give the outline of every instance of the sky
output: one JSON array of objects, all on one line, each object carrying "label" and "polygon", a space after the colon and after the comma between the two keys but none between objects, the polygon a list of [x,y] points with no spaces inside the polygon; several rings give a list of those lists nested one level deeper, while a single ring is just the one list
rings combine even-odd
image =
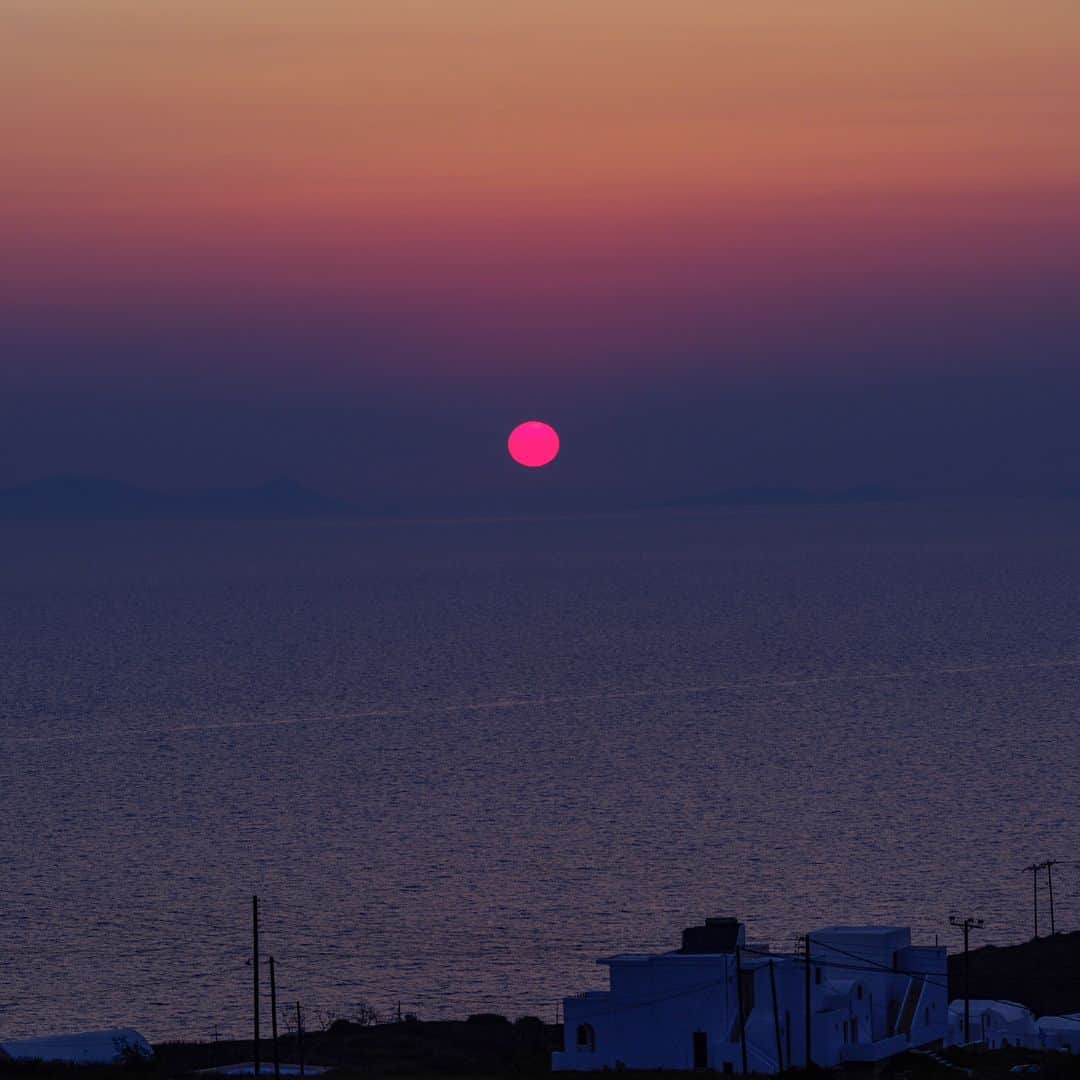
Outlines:
[{"label": "sky", "polygon": [[[970,482],[1011,437],[1018,461],[1072,453],[1075,440],[1055,419],[1075,393],[1080,324],[1080,6],[1073,0],[723,0],[242,0],[6,0],[0,11],[0,389],[0,422],[0,481],[81,467],[163,482],[252,479],[281,470],[336,489],[446,482],[458,448],[494,445],[519,420],[545,412],[608,454],[581,465],[592,486],[625,481],[619,462],[637,453],[658,488],[782,481],[795,473],[827,486],[870,472],[901,479],[902,452],[842,460],[814,437],[796,399],[833,418],[857,456],[865,419],[903,400],[913,459],[971,458]],[[734,451],[730,431],[709,442],[710,415],[750,425],[770,464],[724,470]],[[480,450],[460,458],[462,486],[516,482]],[[213,452],[153,437],[161,429],[222,431]],[[290,458],[253,412],[296,431]],[[322,450],[328,409],[353,436]],[[942,392],[957,430],[981,432],[979,445],[949,441]],[[1009,420],[1019,379],[1030,416]],[[143,445],[110,448],[120,430]],[[933,452],[916,438],[929,425]]]}]

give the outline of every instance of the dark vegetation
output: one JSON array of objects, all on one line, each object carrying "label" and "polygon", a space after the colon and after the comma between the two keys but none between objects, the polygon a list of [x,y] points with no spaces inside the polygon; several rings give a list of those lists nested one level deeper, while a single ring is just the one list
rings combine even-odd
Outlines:
[{"label": "dark vegetation", "polygon": [[[463,1021],[422,1021],[408,1018],[394,1023],[373,1023],[374,1013],[351,1020],[335,1020],[322,1030],[305,1033],[305,1062],[334,1069],[337,1076],[382,1080],[433,1080],[437,1078],[530,1080],[550,1075],[550,1053],[562,1047],[563,1029],[529,1016],[513,1022],[498,1014],[482,1014]],[[971,951],[971,997],[1006,999],[1023,1003],[1038,1015],[1080,1012],[1080,936],[1080,932],[1038,939],[1013,947],[985,947]],[[119,1066],[66,1066],[40,1063],[18,1064],[0,1061],[0,1080],[163,1080],[227,1064],[253,1060],[251,1040],[222,1040],[213,1042],[178,1042],[158,1044],[154,1062],[133,1061]],[[943,1052],[952,1069],[922,1054],[907,1054],[874,1067],[844,1068],[843,1075],[887,1078],[894,1080],[940,1077],[960,1080],[968,1069],[976,1077],[1013,1077],[1013,1065],[1037,1065],[1043,1078],[1080,1078],[1080,1055],[1066,1055],[1013,1048],[991,1052],[950,1048]],[[949,957],[950,999],[963,995],[963,958],[959,955]],[[296,1063],[298,1054],[294,1033],[280,1037],[281,1061]],[[673,1073],[618,1070],[625,1080],[672,1080]],[[264,1076],[273,1077],[270,1040],[261,1041]],[[810,1075],[803,1070],[791,1070],[788,1076]]]},{"label": "dark vegetation", "polygon": [[929,1080],[940,1077],[944,1080],[963,1080],[968,1075],[989,1080],[1017,1080],[1024,1075],[1011,1072],[1015,1066],[1035,1066],[1043,1080],[1073,1080],[1080,1077],[1080,1056],[1015,1048],[990,1051],[949,1049],[941,1054],[950,1065],[943,1065],[931,1058],[920,1054],[904,1054],[884,1064],[874,1075],[892,1080]]},{"label": "dark vegetation", "polygon": [[[327,1031],[308,1035],[306,1061],[332,1068],[334,1080],[433,1080],[447,1076],[461,1080],[529,1080],[550,1076],[550,1051],[561,1047],[562,1029],[528,1017],[513,1024],[504,1018],[486,1017],[463,1022],[426,1022],[414,1021],[369,1025],[337,1021]],[[950,1049],[942,1053],[949,1066],[922,1054],[906,1054],[875,1066],[848,1067],[837,1071],[793,1069],[784,1074],[790,1078],[836,1076],[888,1080],[963,1080],[965,1075],[1005,1080],[1014,1077],[1013,1065],[1035,1065],[1046,1080],[1080,1080],[1080,1055],[1066,1055],[1016,1049],[986,1051]],[[118,1066],[69,1066],[40,1063],[18,1064],[0,1062],[0,1080],[166,1080],[221,1065],[253,1060],[251,1040],[221,1041],[209,1043],[166,1043],[155,1046],[156,1058],[151,1063],[137,1060]],[[669,1080],[684,1074],[671,1071],[616,1070],[622,1080]],[[282,1061],[296,1062],[294,1036],[281,1039]],[[263,1077],[273,1078],[269,1040],[263,1047]]]},{"label": "dark vegetation", "polygon": [[[1016,946],[1002,947],[986,946],[970,951],[970,997],[975,998],[1005,999],[1025,1005],[1038,1016],[1051,1014],[1058,1015],[1080,1012],[1080,931],[1038,938]],[[949,956],[949,999],[962,997],[964,993],[963,955]]]},{"label": "dark vegetation", "polygon": [[[338,1069],[338,1074],[362,1076],[369,1080],[440,1077],[519,1078],[541,1077],[550,1073],[550,1052],[562,1046],[562,1029],[527,1016],[516,1022],[491,1014],[460,1021],[423,1022],[415,1020],[376,1024],[335,1021],[325,1031],[304,1033],[305,1063]],[[222,1040],[213,1042],[175,1042],[156,1045],[154,1062],[133,1061],[123,1066],[70,1066],[0,1063],[0,1080],[26,1077],[47,1080],[160,1080],[222,1065],[254,1060],[252,1040]],[[298,1062],[295,1034],[279,1038],[281,1061]],[[260,1041],[263,1077],[273,1077],[271,1042],[268,1038]]]},{"label": "dark vegetation", "polygon": [[[1080,1076],[1080,1057],[1012,1049],[988,1052],[950,1050],[946,1055],[950,1065],[944,1065],[928,1057],[906,1054],[876,1067],[865,1066],[832,1071],[793,1069],[783,1074],[793,1079],[829,1076],[883,1080],[962,1080],[969,1075],[988,1080],[1011,1080],[1018,1075],[1010,1070],[1015,1066],[1036,1066],[1043,1080],[1078,1080]],[[185,1074],[177,1071],[171,1055],[166,1051],[159,1053],[156,1063],[139,1066],[64,1066],[33,1064],[17,1066],[0,1062],[0,1078],[7,1080],[165,1080]],[[534,1061],[527,1071],[486,1072],[475,1069],[451,1072],[442,1071],[434,1064],[418,1070],[370,1068],[357,1065],[336,1066],[331,1076],[336,1080],[379,1080],[384,1077],[407,1077],[411,1080],[432,1080],[449,1076],[467,1080],[485,1080],[492,1076],[504,1077],[508,1080],[549,1075],[547,1062]],[[620,1080],[670,1080],[684,1074],[671,1071],[617,1070]],[[267,1066],[262,1075],[269,1080],[273,1077],[272,1066]],[[196,1049],[195,1044],[188,1044],[184,1055]],[[614,1075],[609,1070],[600,1076]],[[709,1076],[721,1075],[710,1071]]]},{"label": "dark vegetation", "polygon": [[[526,1077],[548,1073],[551,1051],[561,1047],[561,1027],[545,1024],[537,1018],[525,1017],[513,1023],[501,1016],[491,1015],[463,1021],[408,1021],[373,1025],[337,1020],[324,1031],[305,1033],[305,1063],[345,1069],[373,1078],[443,1076]],[[253,1060],[251,1041],[201,1044],[163,1044],[155,1048],[172,1073],[206,1068],[223,1063]],[[295,1036],[280,1039],[282,1061],[297,1061]],[[262,1059],[265,1064],[271,1058],[270,1042],[263,1040]]]}]

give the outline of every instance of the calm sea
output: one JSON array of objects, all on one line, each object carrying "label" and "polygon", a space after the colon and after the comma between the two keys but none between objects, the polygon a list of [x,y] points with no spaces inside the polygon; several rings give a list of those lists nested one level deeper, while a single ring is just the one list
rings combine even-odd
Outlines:
[{"label": "calm sea", "polygon": [[[501,522],[3,525],[0,536],[0,1032],[9,1036],[126,1023],[155,1039],[247,1032],[249,899],[257,891],[264,907],[264,951],[277,957],[282,1000],[302,999],[312,1020],[369,1005],[437,1018],[490,1010],[551,1017],[562,994],[604,985],[596,956],[675,945],[682,926],[716,913],[746,918],[752,938],[787,947],[796,934],[830,922],[874,920],[913,925],[918,940],[950,940],[950,911],[985,917],[985,941],[1009,942],[1031,934],[1030,861],[1080,858],[1080,503],[903,505]],[[1058,928],[1080,926],[1080,865],[1060,865],[1055,897]]]}]

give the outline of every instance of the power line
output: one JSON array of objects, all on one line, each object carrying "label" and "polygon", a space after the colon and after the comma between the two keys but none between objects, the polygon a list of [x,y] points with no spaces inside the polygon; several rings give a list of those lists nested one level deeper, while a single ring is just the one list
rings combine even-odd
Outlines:
[{"label": "power line", "polygon": [[[641,1001],[592,1011],[581,1016],[582,1021],[633,1010],[673,1000],[709,989],[727,984],[731,978],[721,978],[696,984],[688,988]],[[871,972],[875,973],[881,970],[895,974],[905,975],[925,981],[933,982],[931,973],[909,971],[905,969],[897,969],[868,961],[872,966],[859,966],[828,961],[814,960],[815,965],[832,968],[837,970]],[[790,953],[772,953],[744,945],[739,947],[742,952],[775,959],[786,959],[801,965],[801,959]],[[844,954],[860,960],[865,959],[852,954]],[[937,986],[947,988],[947,984],[933,983]],[[830,945],[835,951],[844,952]]]},{"label": "power line", "polygon": [[723,978],[700,983],[686,989],[646,1000],[587,1013],[581,1017],[582,1021],[634,1010],[695,994],[701,991],[728,984],[730,978]]},{"label": "power line", "polygon": [[1060,860],[1049,859],[1039,863],[1035,863],[1023,868],[1023,872],[1032,874],[1034,925],[1034,938],[1039,938],[1038,913],[1038,875],[1040,871],[1046,870],[1049,896],[1049,901],[1051,936],[1056,935],[1052,868],[1059,864]]},{"label": "power line", "polygon": [[[843,964],[826,960],[814,960],[819,966],[848,971],[857,971],[882,972],[905,975],[948,991],[948,983],[937,981],[933,973],[917,972],[880,963],[847,951],[827,942],[817,942],[817,944],[856,960],[865,961],[862,965]],[[776,954],[744,946],[742,951],[775,958],[789,958],[798,964],[799,960],[797,954]],[[978,999],[998,1004],[1015,1006],[1021,1003],[1012,1000],[987,997]],[[1060,1014],[1044,1013],[1041,1018],[1076,1019],[1076,1014]],[[1080,983],[1080,976],[1072,980]]]},{"label": "power line", "polygon": [[[916,971],[884,964],[845,950],[829,942],[814,941],[815,945],[860,962],[853,964],[823,959],[813,959],[813,965],[840,971],[878,973],[882,972],[906,976],[949,992],[948,982],[939,980],[934,973]],[[696,984],[688,988],[641,1001],[594,1010],[579,1016],[580,1020],[585,1021],[626,1012],[681,998],[728,983],[731,978],[721,978]],[[774,953],[742,944],[741,952],[776,960],[789,960],[795,965],[801,966],[803,958],[795,953]],[[998,1004],[1016,1006],[1019,1002],[988,997],[978,999]],[[1046,1013],[1043,1018],[1076,1019],[1074,1015]]]},{"label": "power line", "polygon": [[962,918],[955,916],[949,916],[950,925],[961,928],[963,936],[963,966],[964,988],[964,1035],[965,1043],[970,1042],[970,980],[969,957],[969,934],[972,929],[981,929],[984,925],[983,919],[966,916]]},{"label": "power line", "polygon": [[[816,940],[814,945],[859,962],[855,965],[817,958],[812,961],[815,965],[843,971],[878,973],[883,972],[906,976],[948,991],[948,982],[937,981],[935,973],[917,971],[881,963],[841,948],[831,942]],[[588,1013],[583,1019],[610,1015],[661,1003],[721,985],[730,980],[718,979],[696,984],[689,988],[642,1001]],[[805,936],[800,936],[798,942],[799,948],[792,952],[773,952],[746,945],[739,946],[742,953],[765,957],[771,960],[783,959],[799,965],[805,961]],[[981,998],[998,1004],[1015,1005],[1019,1003],[1007,999]],[[980,919],[969,919],[969,928],[981,928],[986,924]],[[1070,1014],[1049,1014],[1045,1017],[1072,1019]],[[955,916],[949,920],[954,925],[962,927],[964,920],[957,920]]]}]

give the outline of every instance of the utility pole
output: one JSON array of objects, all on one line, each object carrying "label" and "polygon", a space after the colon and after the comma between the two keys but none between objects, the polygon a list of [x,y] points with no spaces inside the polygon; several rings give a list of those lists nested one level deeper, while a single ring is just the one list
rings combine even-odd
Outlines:
[{"label": "utility pole", "polygon": [[1059,860],[1046,860],[1042,865],[1046,869],[1047,873],[1049,892],[1050,918],[1051,926],[1051,936],[1055,936],[1056,930],[1054,916],[1054,900],[1052,874],[1052,867],[1057,864]]},{"label": "utility pole", "polygon": [[745,1075],[748,1071],[746,1035],[746,1019],[744,1009],[744,998],[742,978],[741,953],[741,946],[736,944],[735,951],[737,996],[739,1019],[742,1073]]},{"label": "utility pole", "polygon": [[272,1043],[274,1071],[275,1080],[280,1080],[280,1063],[278,1037],[277,1002],[275,967],[274,956],[270,955],[269,962],[272,1016],[271,1017]]},{"label": "utility pole", "polygon": [[805,1057],[806,1068],[810,1069],[812,1065],[811,1037],[812,1033],[812,1012],[811,943],[810,935],[806,934],[804,939],[805,955],[805,1038],[806,1042]]},{"label": "utility pole", "polygon": [[254,1046],[254,1075],[261,1075],[260,1044],[260,995],[259,972],[259,922],[258,899],[256,894],[252,899],[252,921],[253,943],[252,965],[253,971],[253,1024]]},{"label": "utility pole", "polygon": [[971,929],[982,929],[985,921],[981,918],[950,916],[949,921],[951,925],[962,929],[963,937],[964,961],[964,1035],[965,1043],[970,1042],[970,1002],[969,933]]},{"label": "utility pole", "polygon": [[1037,884],[1038,872],[1044,868],[1045,864],[1032,864],[1024,868],[1023,872],[1032,872],[1033,889],[1034,931],[1034,939],[1039,938],[1038,915],[1038,899]]},{"label": "utility pole", "polygon": [[305,1072],[303,1034],[303,1025],[300,1001],[297,999],[296,1006],[297,1040],[297,1045],[299,1072],[299,1077],[304,1078]]},{"label": "utility pole", "polygon": [[777,1069],[779,1074],[784,1071],[780,1025],[775,977],[774,963],[771,957],[768,962],[774,1024],[777,1058]]}]

